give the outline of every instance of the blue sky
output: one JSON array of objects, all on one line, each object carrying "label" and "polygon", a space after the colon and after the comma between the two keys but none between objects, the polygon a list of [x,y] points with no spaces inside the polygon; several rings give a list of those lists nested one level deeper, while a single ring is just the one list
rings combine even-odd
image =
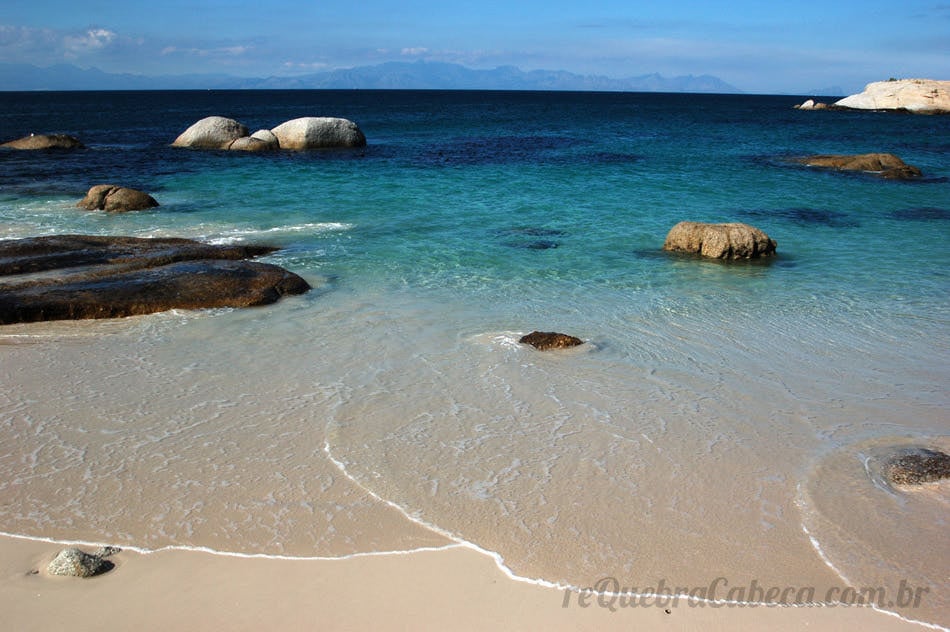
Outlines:
[{"label": "blue sky", "polygon": [[586,2],[494,0],[460,3],[411,0],[255,0],[32,0],[4,0],[0,5],[0,62],[45,65],[67,63],[114,72],[149,74],[221,73],[243,76],[293,75],[393,61],[442,60],[480,69],[512,64],[524,70],[547,69],[620,78],[657,72],[666,76],[712,74],[747,92],[806,93],[833,85],[853,93],[869,82],[894,77],[926,77],[950,80],[950,2],[903,0],[800,0],[796,2],[667,0]]}]

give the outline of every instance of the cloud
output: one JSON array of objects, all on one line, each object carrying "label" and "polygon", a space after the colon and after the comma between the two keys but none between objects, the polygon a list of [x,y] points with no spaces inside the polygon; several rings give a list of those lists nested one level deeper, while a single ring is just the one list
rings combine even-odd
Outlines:
[{"label": "cloud", "polygon": [[67,54],[78,55],[92,51],[100,50],[112,44],[119,37],[116,33],[107,29],[97,28],[92,28],[81,34],[77,35],[67,35],[62,38],[62,44]]},{"label": "cloud", "polygon": [[129,47],[140,46],[142,41],[124,37],[112,30],[98,27],[67,31],[7,25],[0,25],[0,61],[38,64],[39,65],[67,62],[78,63],[97,61],[105,55],[126,53]]},{"label": "cloud", "polygon": [[201,57],[234,57],[243,56],[254,49],[250,46],[226,46],[210,48],[190,47],[180,47],[171,45],[164,47],[161,51],[161,55],[177,55]]},{"label": "cloud", "polygon": [[421,56],[427,54],[429,51],[429,49],[425,47],[409,47],[401,49],[401,55],[406,56]]}]

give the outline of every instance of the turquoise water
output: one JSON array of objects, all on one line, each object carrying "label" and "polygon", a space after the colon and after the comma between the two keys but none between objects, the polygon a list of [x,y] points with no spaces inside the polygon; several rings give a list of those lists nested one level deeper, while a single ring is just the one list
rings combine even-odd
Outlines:
[{"label": "turquoise water", "polygon": [[[34,131],[73,133],[89,147],[69,154],[0,152],[0,238],[66,233],[186,236],[216,242],[267,242],[284,248],[268,258],[310,279],[316,291],[261,310],[159,315],[115,323],[31,325],[0,330],[6,369],[0,415],[6,427],[4,473],[31,472],[1,486],[0,530],[37,536],[107,540],[149,548],[174,545],[304,557],[408,549],[448,538],[492,551],[515,576],[581,587],[609,574],[632,586],[660,578],[703,586],[715,575],[785,585],[856,583],[891,586],[906,578],[933,587],[930,609],[901,612],[905,617],[945,624],[947,488],[917,494],[881,489],[864,470],[868,455],[892,445],[946,446],[948,432],[950,204],[950,118],[873,113],[795,111],[796,96],[439,92],[2,93],[0,136],[11,139]],[[359,123],[370,143],[362,150],[247,155],[174,149],[167,145],[192,122],[212,114],[235,117],[253,130],[305,115],[343,116]],[[767,262],[720,263],[662,253],[665,233],[680,220],[748,222],[778,241],[778,256]],[[790,165],[792,155],[889,151],[923,170],[923,180],[906,183]],[[89,186],[104,181],[145,189],[161,202],[158,209],[120,215],[82,212],[73,206]],[[516,337],[533,329],[566,331],[588,341],[580,350],[546,356],[520,347]],[[49,499],[63,476],[80,499],[62,506]],[[389,541],[371,526],[385,520],[411,523]],[[131,498],[128,510],[105,509],[106,490]],[[359,517],[381,498],[396,515]],[[874,515],[883,516],[875,536],[862,537]],[[105,472],[124,472],[117,487]]]}]

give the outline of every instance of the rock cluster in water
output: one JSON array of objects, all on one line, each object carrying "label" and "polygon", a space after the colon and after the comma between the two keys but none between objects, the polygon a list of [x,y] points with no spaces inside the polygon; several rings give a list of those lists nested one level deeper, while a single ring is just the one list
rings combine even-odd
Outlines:
[{"label": "rock cluster in water", "polygon": [[698,254],[704,257],[719,259],[752,259],[775,254],[777,243],[758,228],[742,223],[710,223],[683,221],[675,225],[667,235],[663,248],[668,251]]},{"label": "rock cluster in water", "polygon": [[82,148],[83,144],[76,138],[72,136],[64,134],[30,134],[32,135],[0,144],[0,147],[4,147],[12,149],[29,150],[60,149],[73,149]]},{"label": "rock cluster in water", "polygon": [[519,339],[519,343],[528,344],[540,350],[545,350],[567,348],[583,344],[582,340],[576,337],[561,333],[534,331],[529,334],[523,336]]},{"label": "rock cluster in water", "polygon": [[845,155],[814,155],[796,159],[796,161],[807,166],[827,168],[836,170],[870,172],[887,179],[913,179],[921,177],[922,173],[919,168],[907,164],[897,156],[887,153],[867,153],[869,154]]},{"label": "rock cluster in water", "polygon": [[216,307],[245,307],[272,303],[284,296],[304,293],[311,288],[301,277],[276,265],[246,260],[277,250],[266,246],[212,245],[180,238],[149,239],[145,238],[62,235],[0,241],[0,324],[70,319],[111,318],[145,314],[174,309],[192,309]]},{"label": "rock cluster in water", "polygon": [[98,575],[112,569],[114,565],[105,559],[121,551],[116,547],[102,547],[93,554],[87,553],[76,547],[72,547],[61,550],[47,565],[47,570],[51,575],[78,577],[84,578]]},{"label": "rock cluster in water", "polygon": [[158,202],[150,195],[141,191],[109,184],[102,184],[91,187],[84,198],[77,203],[78,207],[88,210],[103,210],[109,212],[122,212],[147,209],[159,206]]},{"label": "rock cluster in water", "polygon": [[884,465],[884,473],[891,483],[899,485],[918,485],[950,478],[950,456],[945,453],[933,450],[920,448],[901,451]]},{"label": "rock cluster in water", "polygon": [[178,147],[248,151],[267,151],[279,149],[302,150],[355,147],[362,147],[366,145],[365,135],[354,122],[342,118],[328,117],[304,117],[290,120],[270,130],[260,130],[249,135],[247,127],[235,120],[219,116],[210,116],[198,121],[182,133],[171,145]]}]

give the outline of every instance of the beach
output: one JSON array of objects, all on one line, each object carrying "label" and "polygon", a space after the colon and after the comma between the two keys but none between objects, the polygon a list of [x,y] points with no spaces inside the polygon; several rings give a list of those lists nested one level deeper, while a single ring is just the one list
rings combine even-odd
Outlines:
[{"label": "beach", "polygon": [[[269,244],[278,250],[260,259],[300,274],[314,289],[260,308],[172,311],[132,318],[5,325],[0,331],[0,537],[6,602],[22,630],[55,627],[77,612],[88,612],[69,626],[136,628],[529,629],[783,629],[946,629],[948,611],[947,480],[910,489],[890,484],[881,472],[896,452],[921,448],[950,451],[947,420],[950,361],[948,131],[941,118],[834,112],[817,119],[778,96],[440,92],[236,91],[150,94],[147,109],[137,94],[5,94],[4,131],[40,123],[82,137],[88,147],[69,154],[3,152],[0,238],[70,233],[190,238],[216,244]],[[369,144],[360,150],[248,154],[169,147],[181,130],[211,112],[231,112],[253,129],[316,111],[359,120]],[[667,230],[684,220],[754,222],[779,244],[768,261],[713,261],[661,251]],[[913,183],[813,169],[787,159],[804,153],[864,152],[870,137],[923,172]],[[122,547],[112,571],[91,579],[49,577],[44,564],[67,542]],[[159,208],[112,215],[75,208],[89,184],[117,180],[155,195]],[[575,348],[541,352],[518,341],[532,330],[565,332],[584,341]],[[654,590],[693,596],[668,608],[629,602]],[[878,609],[847,606],[866,588]]]},{"label": "beach", "polygon": [[2,581],[0,603],[8,614],[5,625],[12,630],[136,630],[197,629],[260,630],[264,629],[383,630],[623,630],[638,629],[687,630],[868,630],[896,631],[925,629],[865,607],[715,607],[681,604],[673,609],[656,606],[622,607],[616,601],[591,599],[582,607],[573,593],[565,608],[565,591],[513,581],[504,575],[489,557],[461,546],[434,551],[325,560],[244,559],[192,551],[163,551],[146,555],[123,551],[115,557],[116,567],[107,574],[86,580],[28,573],[41,567],[59,548],[53,543],[1,538]]}]

